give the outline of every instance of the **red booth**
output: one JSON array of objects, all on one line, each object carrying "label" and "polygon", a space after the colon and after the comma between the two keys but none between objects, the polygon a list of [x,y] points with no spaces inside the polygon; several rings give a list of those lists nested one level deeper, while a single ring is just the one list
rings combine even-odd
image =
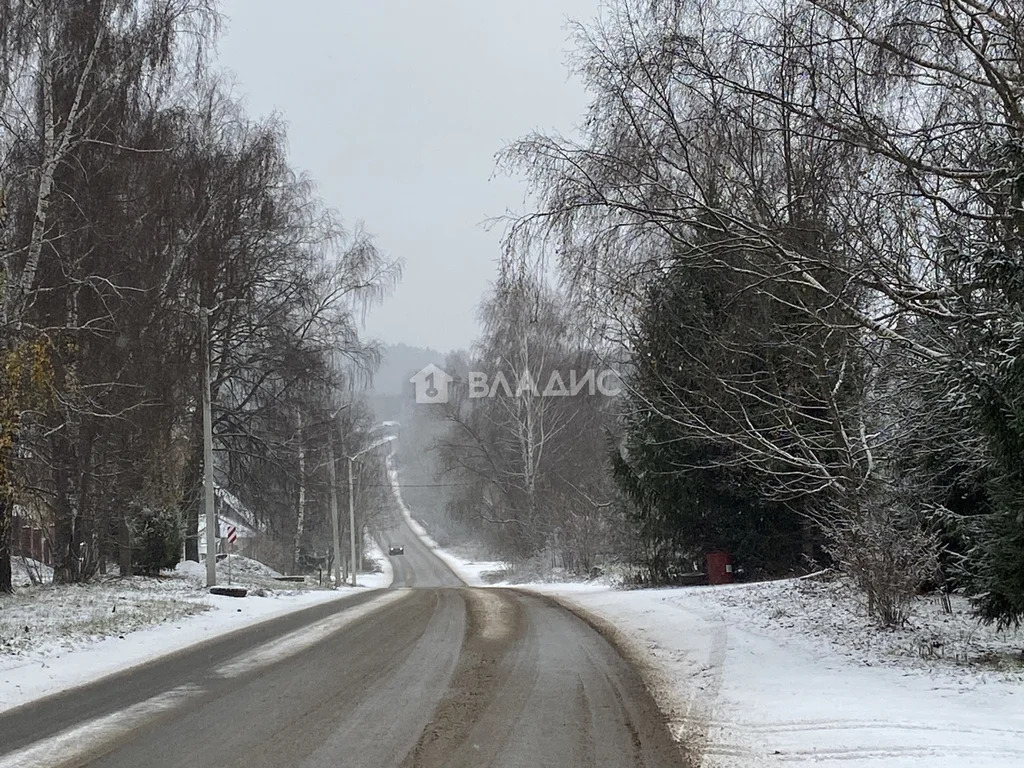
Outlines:
[{"label": "red booth", "polygon": [[707,569],[708,583],[712,585],[733,583],[733,571],[731,555],[727,552],[721,551],[716,551],[707,553]]}]

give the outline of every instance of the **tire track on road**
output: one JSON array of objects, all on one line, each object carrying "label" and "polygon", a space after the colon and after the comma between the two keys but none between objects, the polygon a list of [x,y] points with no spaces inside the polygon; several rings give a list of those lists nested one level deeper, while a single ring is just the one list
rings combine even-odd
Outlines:
[{"label": "tire track on road", "polygon": [[[488,761],[485,754],[476,754],[472,763],[458,763],[453,756],[466,742],[475,724],[491,706],[497,694],[507,682],[511,671],[502,661],[521,635],[524,621],[518,603],[497,591],[475,590],[462,590],[466,605],[466,627],[461,657],[446,693],[417,742],[401,764],[401,768],[455,768],[461,765],[486,765]],[[499,745],[487,744],[487,751],[494,751]]]}]

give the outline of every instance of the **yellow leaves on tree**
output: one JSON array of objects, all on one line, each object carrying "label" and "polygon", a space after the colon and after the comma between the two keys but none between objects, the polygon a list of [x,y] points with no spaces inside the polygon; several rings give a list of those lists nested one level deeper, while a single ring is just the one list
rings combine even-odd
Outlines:
[{"label": "yellow leaves on tree", "polygon": [[53,351],[49,340],[44,337],[40,337],[0,350],[0,492],[11,493],[10,463],[17,437],[22,426],[22,417],[26,411],[44,409],[53,399]]}]

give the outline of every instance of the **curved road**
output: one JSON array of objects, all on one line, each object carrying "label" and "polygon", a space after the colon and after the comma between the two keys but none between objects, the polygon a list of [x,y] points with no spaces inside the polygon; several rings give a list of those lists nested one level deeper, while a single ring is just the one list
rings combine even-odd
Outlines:
[{"label": "curved road", "polygon": [[597,632],[575,616],[543,598],[511,590],[469,588],[422,544],[399,516],[385,536],[405,546],[406,555],[392,558],[396,577],[392,590],[369,591],[245,629],[147,665],[0,715],[0,766],[211,766],[464,768],[685,766],[653,702],[633,670]]}]

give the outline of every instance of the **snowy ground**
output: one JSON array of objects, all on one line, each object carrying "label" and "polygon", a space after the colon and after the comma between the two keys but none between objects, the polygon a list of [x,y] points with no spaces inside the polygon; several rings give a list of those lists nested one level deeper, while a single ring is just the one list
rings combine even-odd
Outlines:
[{"label": "snowy ground", "polygon": [[[333,590],[275,581],[276,572],[259,562],[232,555],[232,583],[247,586],[251,595],[243,599],[210,595],[205,587],[205,568],[197,563],[183,562],[175,572],[156,578],[111,579],[83,585],[44,585],[18,589],[14,597],[0,601],[0,712],[47,694],[72,687],[257,622],[351,594],[352,588]],[[383,563],[383,573],[360,574],[358,589],[387,587],[391,581],[391,568],[385,557],[371,551],[369,557]],[[227,562],[218,562],[218,581],[226,584]]]}]

